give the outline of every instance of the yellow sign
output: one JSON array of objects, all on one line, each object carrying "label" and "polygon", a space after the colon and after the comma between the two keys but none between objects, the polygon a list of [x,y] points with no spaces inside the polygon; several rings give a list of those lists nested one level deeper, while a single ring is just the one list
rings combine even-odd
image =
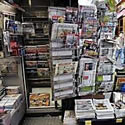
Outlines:
[{"label": "yellow sign", "polygon": [[85,125],[92,125],[92,121],[91,120],[87,120],[86,122],[85,120]]},{"label": "yellow sign", "polygon": [[116,119],[116,123],[122,123],[123,119]]}]

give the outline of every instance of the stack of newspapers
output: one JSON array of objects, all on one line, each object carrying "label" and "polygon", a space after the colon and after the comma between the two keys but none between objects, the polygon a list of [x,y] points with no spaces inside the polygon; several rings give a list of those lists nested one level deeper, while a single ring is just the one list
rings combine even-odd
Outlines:
[{"label": "stack of newspapers", "polygon": [[74,111],[70,110],[72,111],[69,110],[66,110],[64,116],[63,125],[77,125],[77,123]]},{"label": "stack of newspapers", "polygon": [[75,100],[75,114],[77,119],[80,119],[85,118],[83,119],[91,118],[95,118],[95,113],[93,104],[91,99],[82,99],[78,100]]},{"label": "stack of newspapers", "polygon": [[111,104],[108,99],[102,99],[98,100],[94,99],[93,102],[95,108],[96,116],[97,114],[97,119],[113,119],[114,117],[114,110],[112,106],[111,105]]}]

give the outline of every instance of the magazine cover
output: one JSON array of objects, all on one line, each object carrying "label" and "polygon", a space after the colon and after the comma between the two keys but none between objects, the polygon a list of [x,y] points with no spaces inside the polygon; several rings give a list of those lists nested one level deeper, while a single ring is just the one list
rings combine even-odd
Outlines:
[{"label": "magazine cover", "polygon": [[78,10],[78,8],[68,7],[66,9],[66,19],[65,17],[66,21],[71,21],[69,22],[76,23],[77,22]]},{"label": "magazine cover", "polygon": [[110,41],[106,39],[102,40],[100,42],[100,56],[107,57],[114,58],[114,54],[116,45],[114,41],[110,40]]},{"label": "magazine cover", "polygon": [[123,88],[125,84],[125,78],[123,77],[119,77],[121,78],[117,78],[116,85],[115,91],[116,90],[121,91],[122,90],[122,86]]},{"label": "magazine cover", "polygon": [[92,17],[87,17],[85,21],[83,22],[82,29],[82,38],[92,38],[96,37],[97,33],[96,35],[97,32],[98,22],[96,18]]},{"label": "magazine cover", "polygon": [[102,33],[100,35],[101,39],[105,39],[105,38],[109,39],[113,39],[115,36],[115,32],[117,24],[117,14],[114,12],[109,12],[104,14],[106,15],[102,18],[104,18],[103,21],[102,23],[101,21]]},{"label": "magazine cover", "polygon": [[110,82],[114,79],[112,77],[114,76],[110,75],[97,75],[96,78],[96,82]]},{"label": "magazine cover", "polygon": [[69,47],[67,48],[71,47],[69,48],[75,47],[78,43],[78,34],[77,30],[78,26],[77,24],[73,24],[61,23],[55,23],[54,25],[53,23],[52,32],[51,38],[52,44],[52,48],[64,48]]},{"label": "magazine cover", "polygon": [[97,92],[109,92],[113,91],[114,83],[114,81],[110,81],[112,82],[100,82],[96,83],[96,89],[95,87],[96,91]]},{"label": "magazine cover", "polygon": [[110,62],[99,62],[98,70],[97,73],[100,74],[112,74],[113,72],[113,64]]},{"label": "magazine cover", "polygon": [[46,78],[50,77],[50,75],[49,68],[37,68],[37,73],[39,77],[43,77]]},{"label": "magazine cover", "polygon": [[63,20],[61,22],[64,22],[65,18],[65,13],[66,9],[65,8],[57,7],[49,7],[48,9],[49,15],[49,19],[50,19],[54,22],[60,22],[60,19]]},{"label": "magazine cover", "polygon": [[82,76],[84,74],[84,70],[86,72],[87,71],[91,71],[89,72],[93,71],[96,71],[97,65],[98,60],[96,59],[89,58],[85,57],[82,57],[80,60],[80,67],[79,72],[79,76]]},{"label": "magazine cover", "polygon": [[50,94],[48,93],[31,93],[29,97],[30,102],[30,106],[31,108],[35,107],[39,107],[37,108],[44,106],[50,106]]},{"label": "magazine cover", "polygon": [[[96,10],[96,6],[93,6],[89,5],[91,6],[86,6],[80,5],[79,7],[78,16],[78,20],[80,28],[82,29],[83,22],[89,17],[95,17]],[[92,24],[92,26],[93,26],[93,25]]]},{"label": "magazine cover", "polygon": [[35,28],[33,23],[31,22],[32,23],[28,22],[24,22],[22,23],[23,27],[23,32],[26,33],[33,35],[35,34]]},{"label": "magazine cover", "polygon": [[97,58],[99,54],[99,48],[96,42],[88,39],[89,40],[85,39],[83,43],[83,55],[86,56],[93,57]]},{"label": "magazine cover", "polygon": [[29,46],[25,48],[26,55],[27,54],[36,54],[37,52],[37,47],[36,46],[32,47],[34,46]]},{"label": "magazine cover", "polygon": [[77,62],[75,63],[61,63],[63,64],[59,63],[61,64],[56,64],[55,75],[62,75],[69,74],[76,73],[76,71],[78,63]]},{"label": "magazine cover", "polygon": [[49,23],[47,22],[42,22],[38,23],[35,23],[35,35],[39,36],[39,37],[43,36],[44,37],[49,36]]}]

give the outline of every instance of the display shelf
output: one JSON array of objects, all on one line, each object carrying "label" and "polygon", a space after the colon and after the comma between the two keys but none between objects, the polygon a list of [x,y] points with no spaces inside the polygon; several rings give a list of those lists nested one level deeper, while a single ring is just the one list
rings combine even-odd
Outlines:
[{"label": "display shelf", "polygon": [[54,106],[46,106],[34,107],[29,107],[29,109],[40,109],[45,108],[43,109],[48,108],[54,108],[56,106],[52,105]]},{"label": "display shelf", "polygon": [[97,73],[97,75],[113,75],[115,73]]},{"label": "display shelf", "polygon": [[33,114],[32,115],[32,117],[34,113],[35,116],[40,114],[41,115],[48,115],[49,114],[53,116],[56,115],[54,116],[61,115],[61,109],[59,110],[60,109],[55,109],[55,107],[47,107],[49,108],[44,108],[40,109],[42,108],[38,108],[32,109],[34,108],[27,109],[28,116],[29,115]]},{"label": "display shelf", "polygon": [[27,80],[37,81],[40,80],[50,80],[50,77],[46,78],[42,78],[40,77],[38,78],[27,78]]},{"label": "display shelf", "polygon": [[[51,89],[51,79],[49,74],[51,73],[50,68],[50,61],[49,63],[50,57],[50,52],[49,54],[50,48],[49,50],[50,43],[49,28],[48,30],[49,23],[48,19],[43,19],[35,17],[31,18],[23,17],[24,21],[31,23],[32,22],[34,26],[34,31],[35,33],[31,35],[27,33],[25,36],[24,41],[24,47],[25,51],[24,58],[24,66],[25,76],[26,88],[27,104],[27,113],[29,113],[28,111],[30,111],[34,110],[33,114],[34,113],[37,113],[38,108],[40,111],[40,113],[43,113],[43,111],[39,109],[43,108],[41,109],[47,108],[45,107],[38,107],[40,108],[35,107],[31,108],[30,103],[30,95],[38,93],[39,90],[39,94],[43,94],[47,92],[46,89],[47,88]],[[34,47],[36,51],[32,52],[33,49],[34,51]],[[50,96],[51,95],[50,93],[52,92],[49,92]],[[36,90],[37,88],[38,90],[38,91]],[[48,108],[50,108],[50,107],[46,107]],[[26,25],[25,22],[24,24]],[[33,64],[31,63],[34,62]],[[47,28],[46,26],[47,24]],[[37,96],[39,96],[38,94]],[[27,48],[29,49],[26,49]]]},{"label": "display shelf", "polygon": [[50,82],[46,83],[42,81],[43,82],[33,82],[33,83],[30,81],[29,85],[33,87],[31,88],[39,88],[37,87],[42,88],[46,87],[44,88],[48,87],[52,87],[51,86]]},{"label": "display shelf", "polygon": [[38,40],[49,40],[48,36],[47,38],[42,37],[38,37],[34,38],[32,37],[30,38],[26,38],[26,40],[35,40],[33,41]]}]

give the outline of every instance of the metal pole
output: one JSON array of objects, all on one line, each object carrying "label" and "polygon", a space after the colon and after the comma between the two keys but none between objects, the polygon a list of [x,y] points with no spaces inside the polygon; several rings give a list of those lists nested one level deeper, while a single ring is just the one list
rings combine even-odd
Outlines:
[{"label": "metal pole", "polygon": [[71,2],[71,1],[72,0],[69,0],[69,4],[70,8],[72,3]]}]

